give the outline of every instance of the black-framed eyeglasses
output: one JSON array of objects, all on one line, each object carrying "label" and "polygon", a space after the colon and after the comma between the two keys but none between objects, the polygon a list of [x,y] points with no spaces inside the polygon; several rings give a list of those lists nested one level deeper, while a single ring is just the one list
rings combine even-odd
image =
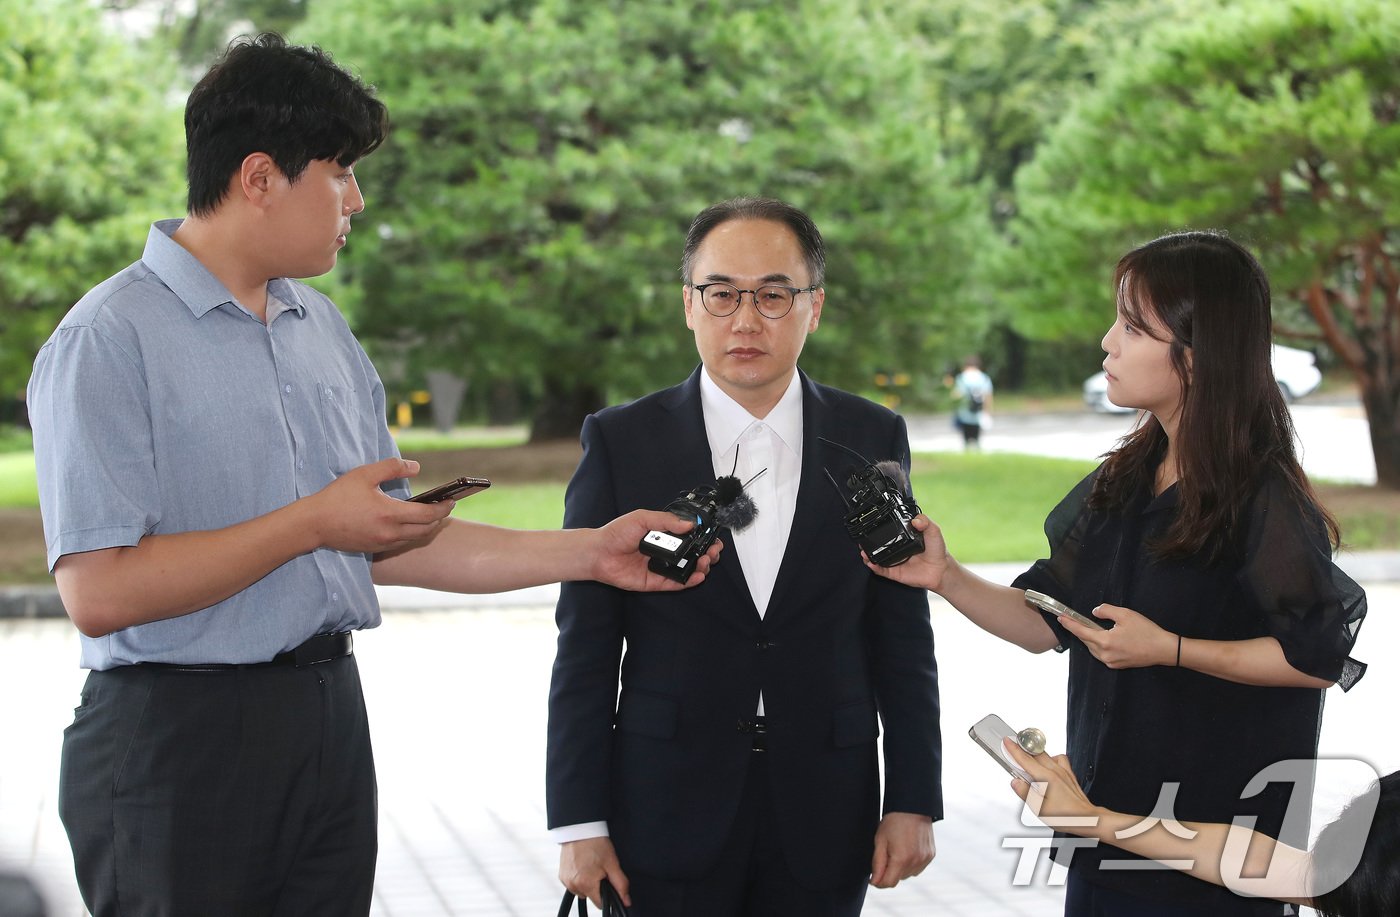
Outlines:
[{"label": "black-framed eyeglasses", "polygon": [[742,294],[747,293],[752,295],[756,310],[765,318],[776,320],[782,318],[790,312],[798,294],[815,291],[820,285],[799,288],[774,284],[767,284],[751,290],[741,289],[727,282],[712,282],[691,286],[699,294],[703,306],[708,313],[716,317],[726,317],[738,311],[742,301]]}]

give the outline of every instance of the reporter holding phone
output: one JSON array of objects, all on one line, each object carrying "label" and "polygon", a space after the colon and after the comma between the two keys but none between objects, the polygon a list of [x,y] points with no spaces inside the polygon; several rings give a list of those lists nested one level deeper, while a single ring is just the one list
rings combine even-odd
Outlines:
[{"label": "reporter holding phone", "polygon": [[[956,563],[938,527],[920,517],[927,550],[903,566],[873,572],[936,591],[982,628],[1033,652],[1068,651],[1068,755],[1094,803],[1129,812],[1171,811],[1180,820],[1229,823],[1237,814],[1257,814],[1259,831],[1278,837],[1292,787],[1275,783],[1254,799],[1240,799],[1248,780],[1276,761],[1315,758],[1324,689],[1334,683],[1350,689],[1365,669],[1348,656],[1366,610],[1365,594],[1330,560],[1340,532],[1317,500],[1295,456],[1292,421],[1272,376],[1270,294],[1264,271],[1245,249],[1217,232],[1185,232],[1160,238],[1124,255],[1115,271],[1117,318],[1102,340],[1112,402],[1142,410],[1139,426],[1052,511],[1045,524],[1051,554],[1006,587],[985,581]],[[1289,905],[1251,900],[1173,872],[1149,869],[1122,851],[1101,847],[1071,855],[1066,914],[1285,914]],[[1103,623],[1102,631],[1029,607],[1024,590],[1040,591]],[[1282,839],[1301,847],[1306,836]]]},{"label": "reporter holding phone", "polygon": [[[680,589],[680,585],[649,572],[636,544],[651,528],[686,528],[669,513],[636,511],[592,530],[521,532],[448,519],[453,500],[429,504],[406,500],[418,464],[401,459],[385,424],[384,390],[372,365],[331,300],[295,280],[330,271],[364,202],[353,167],[384,140],[388,116],[372,92],[318,49],[294,47],[271,33],[236,43],[192,91],[186,110],[189,216],[152,225],[141,260],[96,287],[69,312],[37,357],[28,395],[48,556],[65,607],[81,633],[81,664],[91,671],[64,741],[59,801],[84,901],[92,914],[353,915],[369,912],[377,847],[374,763],[350,633],[381,623],[374,583],[401,583],[462,592],[492,592],[559,580],[597,579],[627,589]],[[717,546],[690,584],[702,581]]]}]

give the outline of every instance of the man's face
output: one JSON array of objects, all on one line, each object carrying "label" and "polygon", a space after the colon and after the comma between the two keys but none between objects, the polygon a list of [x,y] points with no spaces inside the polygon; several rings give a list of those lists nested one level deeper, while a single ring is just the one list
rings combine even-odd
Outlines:
[{"label": "man's face", "polygon": [[313,160],[293,184],[278,170],[275,175],[276,197],[269,215],[271,219],[266,245],[275,246],[274,256],[282,267],[277,276],[310,277],[326,273],[334,267],[339,250],[345,245],[352,215],[361,212],[365,205],[351,166],[341,166],[333,160]]},{"label": "man's face", "polygon": [[[722,390],[757,416],[765,416],[786,390],[808,334],[818,327],[825,290],[798,293],[790,311],[780,319],[766,318],[757,311],[750,293],[742,293],[740,308],[726,317],[717,317],[707,312],[695,287],[685,287],[683,293],[687,326],[694,332],[698,351],[705,368]],[[698,285],[721,281],[750,291],[768,283],[805,289],[812,282],[796,236],[783,224],[765,220],[737,219],[717,225],[697,248],[691,283]]]}]

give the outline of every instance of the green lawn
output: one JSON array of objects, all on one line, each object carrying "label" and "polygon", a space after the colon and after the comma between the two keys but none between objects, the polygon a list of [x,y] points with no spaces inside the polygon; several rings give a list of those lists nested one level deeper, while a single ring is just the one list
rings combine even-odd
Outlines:
[{"label": "green lawn", "polygon": [[8,508],[13,507],[25,508],[38,506],[37,485],[33,455],[33,451],[0,452],[0,507]]},{"label": "green lawn", "polygon": [[[1045,555],[1043,520],[1060,498],[1094,465],[1089,462],[995,453],[955,453],[917,454],[914,459],[914,490],[924,511],[939,524],[954,555],[967,562],[1023,561]],[[552,529],[562,524],[564,481],[532,484],[499,485],[461,501],[454,513],[460,517],[515,528]],[[1338,514],[1349,550],[1393,549],[1400,545],[1400,525],[1391,513],[1357,510]],[[0,508],[37,508],[37,494],[32,451],[0,452]],[[494,437],[483,436],[475,445],[498,441]],[[460,433],[447,438],[461,449]]]},{"label": "green lawn", "polygon": [[1023,561],[1044,556],[1048,551],[1043,529],[1045,516],[1083,476],[1096,466],[1091,462],[1006,454],[960,453],[915,454],[913,464],[913,489],[923,511],[941,527],[951,553],[963,562]]},{"label": "green lawn", "polygon": [[[1093,463],[1000,454],[923,454],[915,457],[914,485],[923,509],[940,524],[955,556],[969,562],[1019,561],[1046,554],[1043,518],[1073,485],[1093,468]],[[460,501],[453,515],[490,524],[528,528],[557,528],[562,521],[564,489],[562,482],[494,487]]]},{"label": "green lawn", "polygon": [[529,529],[557,529],[562,525],[565,483],[544,483],[497,485],[458,501],[453,513],[455,517],[493,525]]},{"label": "green lawn", "polygon": [[[1082,476],[1092,469],[1093,463],[1002,454],[946,454],[916,455],[914,465],[914,488],[924,510],[941,525],[955,557],[970,562],[1020,561],[1046,554],[1043,526],[1044,516]],[[494,487],[459,502],[454,514],[460,517],[493,524],[527,528],[558,528],[562,520],[564,489],[562,482]]]}]

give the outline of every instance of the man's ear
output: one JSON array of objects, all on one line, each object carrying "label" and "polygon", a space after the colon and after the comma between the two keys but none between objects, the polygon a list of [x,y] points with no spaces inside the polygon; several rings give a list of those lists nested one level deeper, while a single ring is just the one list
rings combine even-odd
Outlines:
[{"label": "man's ear", "polygon": [[812,298],[811,316],[809,322],[808,333],[816,331],[819,325],[825,294],[824,288],[819,288],[810,294]]},{"label": "man's ear", "polygon": [[691,330],[695,329],[693,316],[694,288],[683,284],[682,291],[686,323],[687,328]]},{"label": "man's ear", "polygon": [[258,207],[265,206],[283,174],[270,156],[262,152],[254,152],[244,158],[237,173],[232,180],[237,183],[233,190],[243,199]]}]

